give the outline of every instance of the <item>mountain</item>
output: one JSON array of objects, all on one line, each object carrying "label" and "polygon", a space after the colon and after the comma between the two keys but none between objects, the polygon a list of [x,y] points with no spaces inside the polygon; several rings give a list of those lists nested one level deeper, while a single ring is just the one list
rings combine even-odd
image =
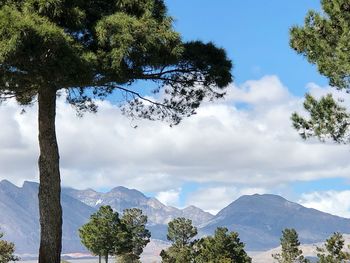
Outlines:
[{"label": "mountain", "polygon": [[70,188],[63,189],[64,193],[88,205],[97,209],[102,205],[110,205],[112,208],[120,213],[125,209],[135,207],[142,209],[144,213],[148,216],[148,220],[151,225],[165,225],[172,219],[178,217],[183,217],[191,219],[194,225],[198,226],[205,223],[214,217],[214,216],[194,206],[191,206],[184,209],[178,209],[174,207],[164,205],[155,198],[146,197],[144,194],[134,189],[130,189],[119,186],[106,193],[100,193],[91,189],[83,190],[78,190]]},{"label": "mountain", "polygon": [[249,196],[242,196],[220,211],[214,218],[210,220],[200,230],[200,235],[205,235],[212,234],[217,227],[224,226],[239,233],[241,240],[246,243],[247,250],[266,250],[278,246],[280,241],[281,231],[285,228],[295,228],[299,234],[299,238],[302,243],[309,243],[322,242],[334,232],[350,233],[350,219],[343,218],[318,211],[314,209],[306,208],[296,203],[291,202],[279,196],[270,194],[260,195],[257,194]]},{"label": "mountain", "polygon": [[[24,182],[23,187],[17,187],[8,181],[4,180],[0,182],[0,225],[1,231],[5,232],[5,239],[16,243],[16,253],[37,253],[40,239],[39,229],[38,192],[38,183]],[[77,234],[77,229],[86,222],[88,217],[96,210],[79,201],[63,193],[61,194],[61,202],[63,210],[63,252],[66,253],[85,250],[80,243],[80,240]]]},{"label": "mountain", "polygon": [[[117,187],[106,193],[100,193],[91,189],[83,190],[78,190],[71,188],[62,188],[61,201],[63,209],[63,253],[80,252],[85,251],[80,242],[77,231],[80,226],[87,222],[91,214],[95,212],[100,205],[110,205],[119,212],[127,208],[137,207],[142,209],[149,217],[148,229],[152,232],[152,239],[166,240],[167,222],[173,218],[178,217],[190,218],[199,228],[199,236],[214,234],[216,227],[223,226],[239,233],[241,240],[246,243],[246,250],[257,251],[267,250],[278,246],[281,232],[284,228],[294,228],[298,231],[301,243],[309,243],[322,242],[334,232],[350,233],[350,220],[307,208],[275,195],[260,195],[242,196],[223,209],[215,216],[211,215],[196,207],[192,206],[182,209],[166,206],[154,198],[148,197],[136,190],[123,187]],[[25,182],[22,187],[18,187],[5,180],[0,182],[0,228],[5,234],[5,239],[15,242],[19,254],[37,254],[39,239],[39,218],[37,194],[38,190],[38,183]]]},{"label": "mountain", "polygon": [[[61,195],[61,202],[63,210],[63,253],[86,251],[81,244],[77,229],[87,222],[91,214],[95,212],[102,205],[111,205],[116,211],[121,212],[127,208],[131,208],[135,207],[140,208],[149,216],[149,227],[153,238],[166,240],[167,226],[168,221],[176,217],[180,217],[193,218],[195,225],[203,224],[214,216],[196,207],[189,207],[183,210],[167,206],[163,204],[156,199],[147,197],[139,191],[122,187],[117,187],[106,193],[99,193],[91,189],[85,190],[77,190],[70,188],[63,188]],[[0,227],[1,231],[5,232],[5,239],[16,243],[16,252],[22,254],[37,254],[40,238],[39,229],[38,192],[38,184],[31,182],[24,182],[23,187],[18,187],[6,180],[0,181]]]}]

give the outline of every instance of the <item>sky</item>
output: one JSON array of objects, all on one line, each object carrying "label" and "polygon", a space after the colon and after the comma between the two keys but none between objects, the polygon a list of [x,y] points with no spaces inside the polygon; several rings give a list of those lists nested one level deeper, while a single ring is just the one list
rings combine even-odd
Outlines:
[{"label": "sky", "polygon": [[[195,205],[209,212],[216,213],[241,195],[270,193],[277,194],[303,205],[341,216],[350,217],[350,178],[349,145],[338,145],[311,140],[303,141],[291,126],[290,116],[293,111],[302,112],[303,95],[308,91],[317,97],[333,91],[325,78],[318,74],[317,69],[289,47],[289,28],[293,25],[302,24],[305,15],[309,9],[320,9],[319,0],[298,1],[292,0],[222,0],[218,1],[200,0],[166,0],[169,14],[175,18],[174,27],[182,34],[184,41],[194,40],[211,41],[224,48],[234,64],[233,74],[236,80],[230,85],[226,99],[214,103],[202,105],[197,114],[185,120],[178,126],[171,128],[166,123],[139,121],[135,130],[135,122],[121,115],[120,110],[110,101],[99,102],[98,114],[87,114],[82,118],[77,118],[73,108],[65,103],[62,97],[58,99],[57,114],[57,134],[60,148],[62,185],[81,189],[90,188],[101,191],[106,191],[120,185],[137,189],[169,205],[180,207]],[[22,109],[11,100],[0,106],[0,179],[7,179],[20,186],[24,180],[38,181],[37,159],[38,155],[36,105],[26,109],[26,114],[21,114]],[[345,94],[335,93],[337,97]]]}]

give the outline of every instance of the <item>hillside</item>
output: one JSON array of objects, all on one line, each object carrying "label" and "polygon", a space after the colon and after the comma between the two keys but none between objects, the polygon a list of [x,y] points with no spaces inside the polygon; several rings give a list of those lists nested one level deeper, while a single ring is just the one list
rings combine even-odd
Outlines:
[{"label": "hillside", "polygon": [[278,246],[281,232],[285,228],[296,228],[302,243],[313,243],[322,241],[335,232],[350,233],[350,219],[343,218],[325,213],[321,212],[317,210],[304,207],[296,203],[291,202],[279,196],[267,194],[263,195],[256,194],[249,196],[242,196],[223,209],[200,230],[200,235],[207,235],[213,233],[216,228],[220,226],[224,226],[239,233],[241,238],[246,244],[247,250],[266,250]]}]

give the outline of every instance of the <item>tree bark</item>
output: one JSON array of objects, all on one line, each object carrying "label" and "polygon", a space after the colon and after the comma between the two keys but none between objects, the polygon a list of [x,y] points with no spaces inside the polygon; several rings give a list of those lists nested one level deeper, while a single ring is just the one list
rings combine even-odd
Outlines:
[{"label": "tree bark", "polygon": [[99,255],[99,263],[101,263],[101,255]]},{"label": "tree bark", "polygon": [[108,263],[108,253],[105,257],[105,263]]},{"label": "tree bark", "polygon": [[38,94],[38,118],[40,155],[39,160],[40,183],[39,188],[39,207],[40,217],[41,235],[39,255],[39,263],[60,263],[62,231],[62,210],[60,202],[61,187],[60,185],[59,154],[55,128],[56,104],[56,88],[40,87]]}]

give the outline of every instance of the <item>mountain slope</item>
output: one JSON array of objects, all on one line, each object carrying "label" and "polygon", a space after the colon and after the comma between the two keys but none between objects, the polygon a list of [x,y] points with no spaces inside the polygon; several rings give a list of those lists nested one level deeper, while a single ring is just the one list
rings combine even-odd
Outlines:
[{"label": "mountain slope", "polygon": [[[38,250],[40,237],[39,227],[38,194],[38,183],[25,182],[22,187],[18,187],[5,180],[0,182],[0,225],[1,231],[5,232],[5,239],[12,241],[16,244],[16,253],[23,253],[36,254]],[[63,253],[81,251],[85,251],[80,242],[77,231],[80,226],[85,223],[89,217],[95,210],[83,203],[67,195],[61,194],[61,200],[63,211]]]},{"label": "mountain slope", "polygon": [[243,196],[238,199],[222,210],[202,228],[200,230],[200,234],[204,235],[213,233],[216,228],[220,226],[224,226],[239,233],[241,238],[247,245],[247,250],[264,250],[278,246],[281,232],[284,228],[295,228],[299,235],[301,243],[311,243],[323,241],[334,232],[350,233],[350,219],[343,218],[324,213],[314,209],[310,209],[289,201],[279,196],[266,194],[267,195],[257,195]]},{"label": "mountain slope", "polygon": [[[62,188],[61,201],[63,212],[63,253],[86,251],[81,244],[78,234],[78,229],[87,222],[91,214],[95,212],[100,205],[110,205],[119,212],[127,208],[139,207],[149,216],[150,223],[148,227],[151,231],[153,238],[166,240],[167,226],[167,222],[176,217],[182,216],[188,218],[193,218],[195,224],[200,224],[212,218],[214,216],[195,207],[190,207],[183,210],[167,206],[163,204],[156,199],[147,197],[137,190],[133,190],[122,187],[117,187],[106,193],[99,193],[90,189],[81,191],[70,188]],[[16,252],[21,253],[36,254],[38,250],[40,237],[38,202],[38,183],[24,182],[23,187],[18,187],[6,180],[0,181],[0,229],[6,234],[5,239],[16,243]]]}]

